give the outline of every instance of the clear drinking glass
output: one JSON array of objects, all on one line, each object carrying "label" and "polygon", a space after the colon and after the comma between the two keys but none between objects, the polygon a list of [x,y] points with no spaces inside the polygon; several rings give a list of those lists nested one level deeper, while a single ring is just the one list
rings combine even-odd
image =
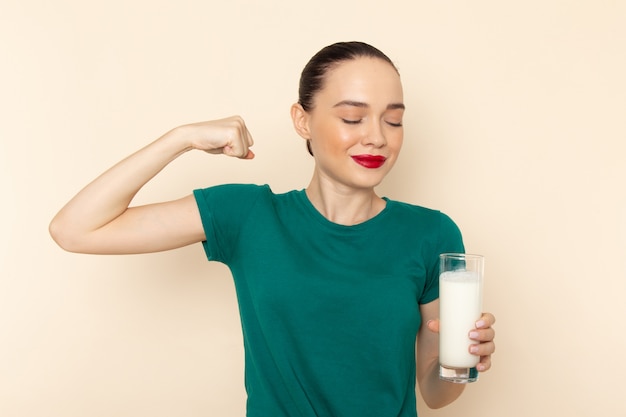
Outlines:
[{"label": "clear drinking glass", "polygon": [[458,383],[467,383],[477,381],[478,373],[475,367],[479,361],[479,357],[468,352],[470,345],[476,343],[469,338],[469,332],[475,328],[475,323],[482,315],[482,294],[484,267],[484,257],[480,255],[474,255],[459,253],[446,253],[440,255],[440,274],[439,278],[440,292],[440,350],[439,354],[440,368],[439,374],[441,379]]}]

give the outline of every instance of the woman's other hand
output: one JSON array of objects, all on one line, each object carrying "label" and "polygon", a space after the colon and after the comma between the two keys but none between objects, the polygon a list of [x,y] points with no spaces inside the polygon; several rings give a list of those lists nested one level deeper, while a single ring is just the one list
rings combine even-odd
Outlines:
[{"label": "woman's other hand", "polygon": [[[469,348],[470,353],[480,356],[480,361],[476,368],[478,371],[483,372],[489,370],[491,367],[491,356],[495,351],[495,342],[494,344],[495,332],[493,326],[496,320],[494,315],[490,313],[484,313],[476,323],[476,327],[469,332],[469,338],[479,343],[471,344]],[[439,333],[439,320],[432,320],[427,323],[428,329],[436,333]]]}]

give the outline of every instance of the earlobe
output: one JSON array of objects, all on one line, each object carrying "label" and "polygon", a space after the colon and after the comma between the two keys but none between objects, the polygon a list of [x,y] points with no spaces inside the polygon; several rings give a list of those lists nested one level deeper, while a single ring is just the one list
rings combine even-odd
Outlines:
[{"label": "earlobe", "polygon": [[307,140],[310,140],[310,135],[308,123],[308,114],[299,103],[294,103],[291,108],[291,115],[294,127],[297,133],[303,138]]}]

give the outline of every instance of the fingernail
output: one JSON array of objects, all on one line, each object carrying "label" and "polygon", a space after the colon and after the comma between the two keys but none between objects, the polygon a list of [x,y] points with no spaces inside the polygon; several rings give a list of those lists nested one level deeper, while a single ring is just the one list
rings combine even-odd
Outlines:
[{"label": "fingernail", "polygon": [[480,320],[476,322],[476,326],[477,328],[481,328],[485,326],[485,322],[482,320]]},{"label": "fingernail", "polygon": [[470,348],[470,353],[478,353],[478,346],[474,345],[471,345]]},{"label": "fingernail", "polygon": [[473,331],[469,333],[469,337],[472,339],[477,339],[479,335],[479,333],[475,331]]}]

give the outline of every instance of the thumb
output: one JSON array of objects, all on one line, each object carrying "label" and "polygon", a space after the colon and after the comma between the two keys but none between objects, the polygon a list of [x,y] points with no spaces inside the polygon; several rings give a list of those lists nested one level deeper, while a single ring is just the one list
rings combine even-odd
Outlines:
[{"label": "thumb", "polygon": [[429,320],[426,324],[427,328],[431,331],[435,333],[439,333],[439,320],[437,319],[432,319],[434,320]]}]

